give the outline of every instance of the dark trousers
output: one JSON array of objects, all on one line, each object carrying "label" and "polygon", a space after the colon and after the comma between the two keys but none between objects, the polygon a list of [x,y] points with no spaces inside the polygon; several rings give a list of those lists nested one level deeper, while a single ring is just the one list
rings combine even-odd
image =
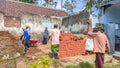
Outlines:
[{"label": "dark trousers", "polygon": [[25,40],[23,41],[24,47],[24,51],[26,52],[28,50],[29,46],[29,40]]},{"label": "dark trousers", "polygon": [[96,68],[104,68],[104,53],[96,53],[96,61],[95,59]]},{"label": "dark trousers", "polygon": [[47,38],[44,37],[42,42],[43,44],[47,44]]}]

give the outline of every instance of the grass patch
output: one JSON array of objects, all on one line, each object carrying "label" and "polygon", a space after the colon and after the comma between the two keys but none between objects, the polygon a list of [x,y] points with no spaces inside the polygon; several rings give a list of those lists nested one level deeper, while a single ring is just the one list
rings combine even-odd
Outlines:
[{"label": "grass patch", "polygon": [[[65,68],[95,68],[95,64],[91,64],[87,62],[83,62],[78,64],[74,65],[76,64],[70,65],[65,66]],[[106,64],[105,63],[104,68],[120,68],[120,64],[116,65],[110,65]]]},{"label": "grass patch", "polygon": [[120,68],[120,64],[118,65],[104,65],[104,68]]},{"label": "grass patch", "polygon": [[68,65],[64,67],[66,68],[93,68],[94,66],[94,65],[87,62],[83,62],[75,65],[74,64],[72,65]]},{"label": "grass patch", "polygon": [[42,56],[41,58],[34,62],[32,62],[30,68],[49,68],[51,62],[51,58],[50,60],[49,56],[45,55],[46,56]]}]

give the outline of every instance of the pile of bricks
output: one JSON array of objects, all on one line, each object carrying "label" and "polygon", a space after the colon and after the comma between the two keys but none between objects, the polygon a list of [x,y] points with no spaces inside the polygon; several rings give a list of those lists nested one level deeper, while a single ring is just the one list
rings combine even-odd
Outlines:
[{"label": "pile of bricks", "polygon": [[75,56],[83,54],[85,54],[85,40],[84,39],[80,40],[77,36],[75,36],[71,33],[62,33],[61,35],[59,49],[59,56],[58,54],[59,58],[63,58],[68,57]]}]

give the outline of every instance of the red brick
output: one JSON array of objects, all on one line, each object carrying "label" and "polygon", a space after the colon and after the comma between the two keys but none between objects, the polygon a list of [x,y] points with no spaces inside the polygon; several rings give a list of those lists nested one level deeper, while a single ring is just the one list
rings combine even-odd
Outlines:
[{"label": "red brick", "polygon": [[4,23],[6,27],[20,27],[21,25],[20,18],[9,17],[5,17],[5,23]]},{"label": "red brick", "polygon": [[60,49],[59,53],[60,51],[59,55],[60,53],[59,57],[62,58],[73,56],[84,54],[85,54],[85,40],[78,40],[79,38],[78,37],[73,35],[70,33],[62,33],[61,36],[61,40],[63,41],[60,42],[59,51]]}]

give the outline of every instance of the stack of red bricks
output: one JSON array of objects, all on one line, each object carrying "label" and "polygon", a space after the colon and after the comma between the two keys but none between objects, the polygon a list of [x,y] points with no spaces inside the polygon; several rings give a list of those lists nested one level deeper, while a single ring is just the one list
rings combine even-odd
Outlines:
[{"label": "stack of red bricks", "polygon": [[59,49],[59,56],[58,54],[59,58],[63,58],[68,57],[75,56],[83,54],[85,54],[85,40],[84,39],[80,40],[77,36],[75,36],[71,33],[62,33],[61,35]]}]

